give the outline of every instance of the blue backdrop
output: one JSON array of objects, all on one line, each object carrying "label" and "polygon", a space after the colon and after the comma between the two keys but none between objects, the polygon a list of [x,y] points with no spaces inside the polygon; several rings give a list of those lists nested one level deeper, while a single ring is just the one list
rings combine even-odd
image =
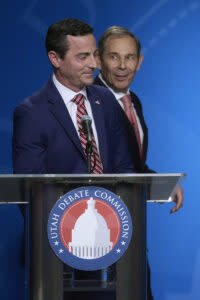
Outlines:
[{"label": "blue backdrop", "polygon": [[[0,154],[0,173],[12,173],[11,150],[12,124],[12,114],[15,106],[45,83],[51,74],[51,68],[46,56],[44,45],[45,32],[50,24],[63,18],[70,17],[79,18],[94,26],[97,39],[108,26],[119,25],[129,28],[140,38],[143,47],[144,61],[140,70],[137,74],[132,87],[143,103],[144,114],[149,128],[149,146],[148,163],[151,168],[159,172],[186,172],[188,176],[184,184],[185,200],[184,208],[172,215],[168,214],[172,204],[161,205],[155,204],[148,204],[148,240],[149,256],[152,272],[152,286],[155,300],[199,300],[200,288],[198,283],[200,276],[200,239],[198,233],[200,229],[198,185],[198,174],[200,163],[200,131],[199,116],[200,104],[199,100],[200,66],[199,50],[200,46],[200,0],[146,0],[134,1],[98,0],[50,1],[29,0],[13,1],[9,0],[1,4],[1,99],[0,122],[1,143]],[[18,259],[23,223],[18,207],[2,205],[0,209],[0,299],[9,300],[23,300],[23,288],[24,270],[20,267]]]}]

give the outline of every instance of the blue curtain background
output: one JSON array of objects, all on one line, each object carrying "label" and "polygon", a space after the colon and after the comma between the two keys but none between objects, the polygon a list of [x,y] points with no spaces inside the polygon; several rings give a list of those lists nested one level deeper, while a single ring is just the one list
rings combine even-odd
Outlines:
[{"label": "blue curtain background", "polygon": [[[187,172],[187,178],[184,184],[185,203],[184,208],[171,216],[169,212],[173,204],[148,204],[148,252],[152,273],[152,287],[155,300],[199,300],[200,289],[199,285],[200,271],[200,240],[199,236],[200,226],[200,200],[198,194],[198,187],[200,160],[200,124],[199,120],[200,102],[200,58],[199,54],[200,44],[200,0],[146,0],[134,1],[130,0],[116,1],[95,0],[53,1],[26,0],[16,1],[7,0],[1,4],[1,28],[1,95],[0,128],[1,139],[0,154],[0,173],[12,173],[11,149],[12,127],[12,114],[15,107],[26,97],[45,84],[51,73],[51,68],[46,56],[44,45],[45,34],[49,25],[62,18],[73,17],[81,19],[87,22],[95,28],[95,35],[97,39],[109,25],[121,25],[133,31],[141,40],[144,59],[141,69],[136,75],[132,89],[140,98],[143,104],[144,113],[149,130],[149,146],[148,163],[150,167],[158,172],[166,173],[171,172]],[[23,284],[24,278],[24,270],[20,267],[18,259],[22,234],[23,222],[17,206],[0,205],[0,299],[9,300],[24,300]]]}]

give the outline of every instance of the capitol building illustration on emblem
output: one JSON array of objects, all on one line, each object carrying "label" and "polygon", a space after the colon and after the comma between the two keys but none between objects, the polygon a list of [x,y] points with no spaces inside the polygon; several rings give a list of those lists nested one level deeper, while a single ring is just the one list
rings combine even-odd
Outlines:
[{"label": "capitol building illustration on emblem", "polygon": [[110,240],[110,231],[104,218],[97,210],[95,206],[96,201],[91,197],[87,202],[87,208],[84,213],[80,215],[75,224],[74,229],[72,229],[72,240],[69,244],[69,252],[76,256],[80,258],[87,259],[93,259],[101,257],[108,253],[112,250],[113,244]]}]

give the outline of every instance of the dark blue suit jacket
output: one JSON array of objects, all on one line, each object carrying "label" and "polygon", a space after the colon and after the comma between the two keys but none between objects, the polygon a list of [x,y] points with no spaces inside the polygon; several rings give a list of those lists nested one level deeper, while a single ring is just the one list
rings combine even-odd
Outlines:
[{"label": "dark blue suit jacket", "polygon": [[[60,174],[79,173],[87,173],[87,164],[79,138],[67,109],[59,93],[51,79],[50,79],[46,85],[35,94],[28,98],[15,109],[14,116],[13,141],[13,165],[14,173],[28,173],[32,174],[43,173],[55,173]],[[129,156],[124,130],[121,124],[121,112],[117,103],[113,96],[107,89],[97,86],[88,86],[87,93],[91,106],[98,136],[100,155],[102,160],[104,173],[130,173],[134,171],[133,164]]]}]

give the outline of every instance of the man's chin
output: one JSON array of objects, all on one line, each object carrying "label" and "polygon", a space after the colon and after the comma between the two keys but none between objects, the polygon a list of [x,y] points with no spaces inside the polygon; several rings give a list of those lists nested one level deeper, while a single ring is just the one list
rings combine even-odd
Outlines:
[{"label": "man's chin", "polygon": [[120,83],[116,84],[112,87],[115,92],[120,93],[121,92],[122,93],[126,93],[127,92],[129,87],[126,86],[128,85],[118,84]]},{"label": "man's chin", "polygon": [[92,78],[85,80],[84,79],[84,83],[86,86],[89,85],[93,84],[94,80],[93,76]]}]

